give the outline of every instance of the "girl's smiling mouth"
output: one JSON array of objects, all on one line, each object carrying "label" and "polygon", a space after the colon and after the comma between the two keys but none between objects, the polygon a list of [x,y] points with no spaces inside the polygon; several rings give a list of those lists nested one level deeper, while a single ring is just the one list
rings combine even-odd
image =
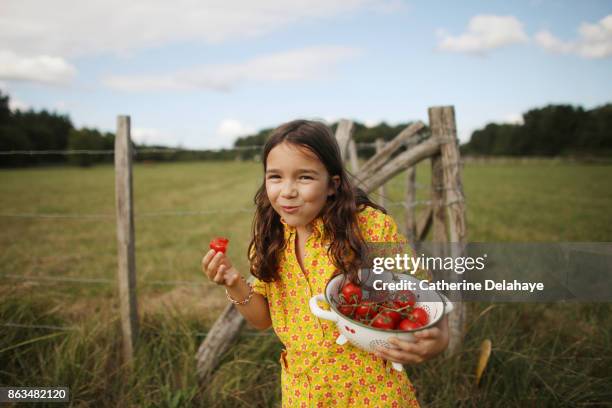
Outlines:
[{"label": "girl's smiling mouth", "polygon": [[281,207],[284,211],[288,213],[292,213],[296,212],[299,208],[299,206],[281,206]]}]

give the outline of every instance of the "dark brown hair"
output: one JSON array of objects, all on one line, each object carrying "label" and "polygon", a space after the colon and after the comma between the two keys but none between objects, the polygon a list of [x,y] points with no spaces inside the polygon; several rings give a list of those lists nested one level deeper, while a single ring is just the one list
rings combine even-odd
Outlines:
[{"label": "dark brown hair", "polygon": [[263,281],[268,282],[278,280],[279,257],[285,247],[284,230],[279,214],[274,210],[267,196],[265,178],[268,155],[274,147],[284,142],[306,149],[315,154],[325,167],[330,177],[339,176],[340,182],[335,194],[329,197],[320,214],[324,223],[325,235],[330,243],[328,254],[336,269],[336,274],[342,273],[351,281],[356,282],[358,271],[365,257],[366,245],[358,225],[357,214],[364,206],[371,206],[386,213],[385,209],[372,202],[364,191],[353,186],[343,165],[339,147],[329,127],[318,121],[296,120],[281,125],[273,131],[264,146],[262,156],[264,179],[254,198],[256,211],[252,226],[252,238],[248,249],[251,274]]}]

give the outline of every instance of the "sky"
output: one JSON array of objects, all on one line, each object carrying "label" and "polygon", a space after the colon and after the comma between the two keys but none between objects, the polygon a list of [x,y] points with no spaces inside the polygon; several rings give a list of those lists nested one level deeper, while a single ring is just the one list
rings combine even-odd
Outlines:
[{"label": "sky", "polygon": [[74,125],[115,132],[118,114],[131,116],[133,138],[139,143],[198,149],[231,147],[236,138],[298,118],[317,119],[329,123],[346,118],[373,126],[383,121],[392,125],[417,120],[427,123],[428,106],[454,105],[459,139],[466,143],[473,131],[489,123],[521,123],[522,112],[549,104],[574,104],[590,109],[612,101],[612,2],[608,0],[570,1],[546,0],[503,1],[297,0],[195,0],[69,1],[1,0],[0,5],[0,90],[11,97],[11,109],[45,109],[69,115]]}]

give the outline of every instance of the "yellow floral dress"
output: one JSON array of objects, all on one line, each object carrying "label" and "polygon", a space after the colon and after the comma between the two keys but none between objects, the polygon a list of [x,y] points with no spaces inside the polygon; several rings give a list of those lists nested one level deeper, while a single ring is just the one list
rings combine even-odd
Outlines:
[{"label": "yellow floral dress", "polygon": [[[327,248],[323,230],[323,222],[319,217],[312,222],[313,232],[306,242],[304,254],[304,271],[298,264],[295,248],[296,229],[283,221],[286,245],[279,262],[280,280],[270,283],[254,280],[254,291],[266,297],[269,305],[273,328],[285,348],[280,357],[281,369],[282,407],[359,407],[364,406],[381,407],[419,407],[414,388],[404,372],[393,370],[383,359],[355,347],[349,343],[339,346],[335,341],[339,333],[334,323],[318,318],[311,313],[308,303],[311,297],[324,292],[325,288],[335,269],[326,252]],[[358,215],[358,223],[366,242],[406,242],[405,238],[398,232],[396,223],[391,217],[371,207],[366,207]],[[320,306],[329,311],[329,306],[321,301]]]}]

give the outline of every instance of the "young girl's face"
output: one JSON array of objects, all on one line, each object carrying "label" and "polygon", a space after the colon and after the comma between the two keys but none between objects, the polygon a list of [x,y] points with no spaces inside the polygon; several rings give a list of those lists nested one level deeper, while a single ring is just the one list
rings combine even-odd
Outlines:
[{"label": "young girl's face", "polygon": [[290,225],[296,227],[304,227],[316,218],[323,208],[329,195],[333,195],[336,187],[339,183],[339,176],[330,177],[326,169],[317,156],[305,148],[284,142],[274,147],[269,153],[266,162],[265,186],[268,198],[275,211]]}]

